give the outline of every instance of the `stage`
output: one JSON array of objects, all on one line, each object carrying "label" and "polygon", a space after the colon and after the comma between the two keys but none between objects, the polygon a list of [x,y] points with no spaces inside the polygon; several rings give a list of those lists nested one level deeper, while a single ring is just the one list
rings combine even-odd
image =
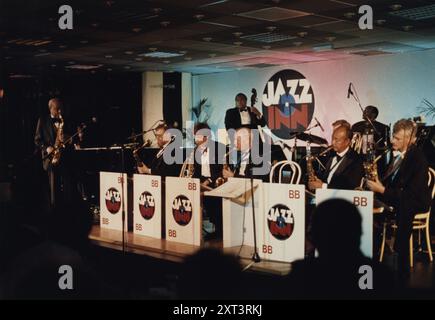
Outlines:
[{"label": "stage", "polygon": [[[135,234],[129,231],[125,235],[126,242],[124,248],[125,251],[131,254],[142,255],[174,263],[182,263],[185,258],[195,253],[202,248],[221,248],[224,253],[240,257],[240,263],[243,269],[252,262],[251,258],[253,251],[253,247],[245,246],[222,249],[222,245],[222,241],[218,240],[204,241],[201,247],[168,241],[164,239],[156,239]],[[97,225],[92,228],[89,237],[93,245],[95,245],[120,251],[123,251],[122,236],[122,231],[99,228],[101,227]],[[290,272],[292,264],[280,262],[268,261],[264,260],[258,263],[254,263],[249,269],[249,272],[279,276],[284,276]]]}]

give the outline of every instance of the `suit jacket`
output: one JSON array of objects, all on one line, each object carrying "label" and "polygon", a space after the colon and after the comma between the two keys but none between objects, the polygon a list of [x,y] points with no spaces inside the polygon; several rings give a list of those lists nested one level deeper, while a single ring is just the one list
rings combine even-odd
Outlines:
[{"label": "suit jacket", "polygon": [[[255,163],[252,159],[252,153],[249,154],[249,159],[245,169],[244,176],[240,174],[241,165],[240,162],[227,160],[230,165],[229,164],[230,170],[234,172],[234,177],[243,178],[250,178],[252,173],[254,179],[259,179],[265,182],[269,182],[269,175],[271,167],[271,163],[269,162],[264,164],[262,163]],[[257,174],[253,173],[253,169],[256,168],[263,168],[261,167],[266,167],[264,168],[266,172],[263,174]],[[261,144],[260,145],[260,154],[262,157],[263,153],[263,148]],[[238,163],[233,163],[236,162]]]},{"label": "suit jacket", "polygon": [[[47,156],[46,149],[51,146],[54,147],[56,140],[57,130],[54,123],[50,116],[45,116],[47,117],[42,117],[38,120],[35,133],[34,142],[36,147],[41,150],[42,158],[44,159],[43,163],[43,167],[46,171],[49,168],[50,160]],[[67,135],[68,129],[64,126],[64,134]]]},{"label": "suit jacket", "polygon": [[[216,179],[222,176],[223,164],[225,161],[226,147],[224,144],[214,141],[210,141],[209,144],[213,144],[213,148],[209,148],[209,152],[208,152],[210,171],[212,183],[213,184],[215,183]],[[193,177],[198,178],[203,182],[208,179],[201,175],[202,169],[202,164],[195,161],[194,166],[194,173]],[[198,154],[194,158],[200,159],[202,155]],[[197,149],[197,150],[199,154],[199,150]]]},{"label": "suit jacket", "polygon": [[[338,189],[353,190],[360,186],[361,180],[364,174],[363,164],[358,154],[353,150],[349,149],[334,173],[328,186],[329,189]],[[319,178],[325,183],[327,183],[327,179],[330,172],[331,168],[332,161],[335,155],[332,155],[328,162],[327,161],[326,169],[323,174]]]},{"label": "suit jacket", "polygon": [[[231,129],[235,129],[236,130],[242,127],[240,114],[239,110],[237,107],[229,109],[226,111],[225,120],[225,126],[227,130]],[[263,115],[259,120],[257,117],[251,110],[248,106],[248,111],[251,119],[251,123],[248,127],[252,129],[256,129],[259,124],[262,128],[266,125],[266,121]]]},{"label": "suit jacket", "polygon": [[165,152],[170,152],[171,148],[169,147],[170,145],[168,144],[165,149],[160,155],[158,154],[154,157],[149,167],[151,170],[151,174],[154,175],[158,175],[163,177],[168,176],[174,176],[174,177],[179,175],[180,167],[180,166],[174,163],[175,164],[167,164],[164,160],[164,156]]},{"label": "suit jacket", "polygon": [[384,181],[385,189],[384,195],[382,197],[383,201],[394,207],[399,214],[404,214],[410,217],[414,217],[415,213],[426,212],[429,208],[431,201],[431,196],[428,184],[428,166],[427,161],[423,153],[419,148],[412,146],[406,153],[399,168],[395,177],[390,176]]}]

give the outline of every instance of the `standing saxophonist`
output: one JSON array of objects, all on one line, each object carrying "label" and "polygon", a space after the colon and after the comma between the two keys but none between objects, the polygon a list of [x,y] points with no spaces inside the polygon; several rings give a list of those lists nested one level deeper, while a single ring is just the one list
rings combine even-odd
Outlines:
[{"label": "standing saxophonist", "polygon": [[61,110],[62,104],[59,98],[53,98],[48,101],[49,115],[40,117],[37,124],[34,140],[35,145],[41,152],[42,156],[43,168],[48,174],[49,190],[49,207],[53,207],[56,203],[57,205],[61,200],[65,200],[72,195],[72,188],[71,175],[67,167],[67,160],[64,154],[63,145],[65,139],[68,135],[68,130],[64,125],[64,121],[61,115]]}]

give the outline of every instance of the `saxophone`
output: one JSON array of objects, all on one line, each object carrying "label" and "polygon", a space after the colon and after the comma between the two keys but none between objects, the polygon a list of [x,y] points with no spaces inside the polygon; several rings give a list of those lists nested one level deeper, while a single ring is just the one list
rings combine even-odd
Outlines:
[{"label": "saxophone", "polygon": [[60,113],[59,116],[60,122],[56,134],[56,138],[53,153],[51,160],[51,165],[56,166],[59,164],[61,156],[61,149],[65,147],[64,140],[64,133],[63,129],[64,125],[64,120]]},{"label": "saxophone", "polygon": [[194,158],[197,147],[196,147],[186,159],[183,164],[180,172],[179,177],[190,178],[192,178],[194,174]]},{"label": "saxophone", "polygon": [[377,164],[378,161],[391,150],[387,148],[384,152],[375,158],[373,152],[370,152],[367,156],[366,161],[363,162],[364,173],[364,177],[362,178],[360,186],[355,190],[361,190],[359,191],[365,190],[365,182],[369,180],[374,181],[375,181],[379,178]]}]

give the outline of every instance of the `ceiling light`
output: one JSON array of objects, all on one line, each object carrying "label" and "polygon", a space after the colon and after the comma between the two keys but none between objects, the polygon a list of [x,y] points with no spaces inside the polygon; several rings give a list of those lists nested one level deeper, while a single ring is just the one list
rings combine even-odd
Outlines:
[{"label": "ceiling light", "polygon": [[162,10],[162,8],[153,8],[152,11],[156,14],[160,13]]},{"label": "ceiling light", "polygon": [[391,9],[395,11],[398,10],[399,10],[403,7],[402,6],[401,4],[394,4],[390,6]]},{"label": "ceiling light", "polygon": [[377,21],[376,19],[376,24],[381,25],[385,24],[386,22],[386,20],[384,19],[378,19]]},{"label": "ceiling light", "polygon": [[405,31],[409,31],[413,29],[413,26],[409,25],[404,25],[406,26],[402,26],[402,29]]},{"label": "ceiling light", "polygon": [[147,49],[150,51],[155,51],[158,49],[154,47],[151,47]]},{"label": "ceiling light", "polygon": [[160,25],[163,27],[167,27],[170,23],[170,21],[163,21],[159,23],[161,24]]},{"label": "ceiling light", "polygon": [[135,27],[131,29],[133,30],[132,31],[137,33],[138,32],[139,32],[143,29],[139,27]]},{"label": "ceiling light", "polygon": [[194,15],[194,19],[195,17],[198,21],[203,19],[205,16],[202,14],[198,14]]},{"label": "ceiling light", "polygon": [[329,42],[334,42],[332,41],[336,40],[336,37],[332,36],[327,36],[329,37],[325,37],[325,40]]},{"label": "ceiling light", "polygon": [[239,41],[235,41],[237,42],[233,42],[234,45],[239,46],[243,44],[243,42]]},{"label": "ceiling light", "polygon": [[271,32],[275,31],[277,28],[276,26],[268,26],[266,29]]},{"label": "ceiling light", "polygon": [[140,56],[145,57],[162,59],[163,58],[170,58],[177,57],[185,55],[180,53],[167,52],[157,51],[152,51],[154,52],[144,53],[137,56]]},{"label": "ceiling light", "polygon": [[168,60],[164,60],[163,63],[168,64],[171,62]]},{"label": "ceiling light", "polygon": [[212,39],[212,37],[206,37],[202,38],[203,41],[210,42]]},{"label": "ceiling light", "polygon": [[353,12],[348,12],[344,14],[344,17],[349,19],[353,18],[356,14]]},{"label": "ceiling light", "polygon": [[243,35],[243,32],[235,32],[232,34],[236,37],[239,37]]}]

